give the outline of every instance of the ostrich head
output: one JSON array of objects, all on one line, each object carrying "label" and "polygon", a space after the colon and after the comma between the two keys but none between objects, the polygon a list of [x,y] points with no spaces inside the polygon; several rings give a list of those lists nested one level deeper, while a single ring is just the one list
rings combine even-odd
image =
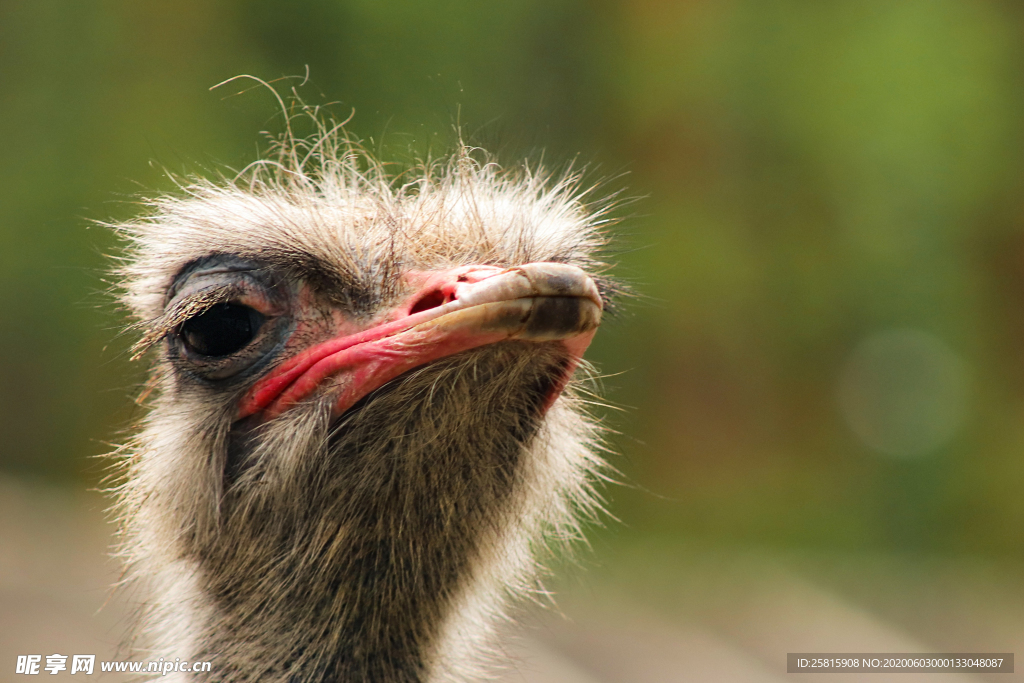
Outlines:
[{"label": "ostrich head", "polygon": [[121,271],[124,298],[142,333],[137,355],[154,358],[147,411],[138,434],[124,449],[125,476],[120,495],[124,556],[145,597],[136,643],[147,658],[213,661],[211,673],[176,674],[181,680],[416,682],[471,679],[482,671],[498,623],[513,599],[537,588],[540,554],[549,543],[577,538],[579,521],[595,512],[592,484],[600,470],[594,426],[582,412],[573,377],[601,318],[607,288],[600,277],[601,211],[588,208],[572,178],[555,181],[524,169],[510,173],[463,150],[449,160],[396,179],[343,137],[328,131],[307,142],[285,139],[277,157],[231,182],[196,181],[176,195],[154,199],[146,216],[116,227],[130,243]]}]

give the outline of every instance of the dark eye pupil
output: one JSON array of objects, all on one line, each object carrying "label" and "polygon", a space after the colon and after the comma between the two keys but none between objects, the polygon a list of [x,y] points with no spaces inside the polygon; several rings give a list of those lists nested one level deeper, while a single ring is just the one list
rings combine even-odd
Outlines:
[{"label": "dark eye pupil", "polygon": [[194,352],[206,356],[225,356],[241,350],[254,338],[262,322],[262,316],[250,307],[229,303],[221,303],[213,306],[205,312],[186,321],[180,328],[180,335],[185,345]]}]

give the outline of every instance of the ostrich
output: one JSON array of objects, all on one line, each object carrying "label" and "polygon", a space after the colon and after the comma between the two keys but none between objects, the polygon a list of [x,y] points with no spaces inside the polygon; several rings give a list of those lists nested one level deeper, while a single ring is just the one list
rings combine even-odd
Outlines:
[{"label": "ostrich", "polygon": [[232,180],[184,182],[178,193],[150,200],[144,216],[113,227],[128,241],[118,272],[123,302],[137,322],[136,356],[153,358],[139,432],[121,449],[122,479],[118,492],[122,555],[143,599],[133,647],[148,660],[212,661],[211,672],[174,672],[168,681],[416,683],[477,680],[495,662],[495,632],[515,600],[540,591],[541,563],[551,546],[573,541],[600,506],[593,486],[603,477],[597,424],[584,413],[579,385],[580,363],[612,291],[600,260],[606,204],[588,205],[576,176],[555,178],[527,169],[504,171],[479,152],[462,148],[450,158],[396,178],[336,128],[321,127],[309,140],[286,134],[274,144],[273,155]]}]

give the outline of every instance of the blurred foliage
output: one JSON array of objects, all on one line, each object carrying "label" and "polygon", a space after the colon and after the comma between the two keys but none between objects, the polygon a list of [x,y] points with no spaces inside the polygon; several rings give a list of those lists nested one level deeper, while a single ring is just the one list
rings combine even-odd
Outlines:
[{"label": "blurred foliage", "polygon": [[[619,271],[643,296],[598,336],[593,355],[606,373],[610,400],[628,410],[608,413],[627,486],[609,489],[613,510],[635,533],[759,544],[1024,556],[1024,206],[1021,122],[1024,111],[1024,12],[1009,0],[866,0],[856,3],[796,3],[789,0],[577,0],[419,3],[408,0],[184,0],[176,3],[0,1],[0,387],[0,469],[22,474],[94,482],[103,474],[99,455],[137,413],[128,399],[142,374],[128,362],[104,275],[117,244],[95,221],[131,215],[136,197],[174,187],[164,173],[214,173],[255,159],[260,132],[281,126],[267,93],[209,86],[241,73],[267,78],[312,75],[299,94],[313,104],[326,103],[382,156],[436,153],[450,147],[458,130],[510,161],[542,150],[555,166],[579,158],[641,198],[621,211]],[[863,344],[891,330],[909,330],[937,350],[903,375],[850,362]],[[858,436],[858,420],[884,419],[926,431],[924,452],[892,452]],[[948,358],[969,381],[966,397],[944,399],[943,365],[928,366],[927,358]],[[867,417],[845,414],[838,396],[844,372],[868,373],[850,381]]]}]

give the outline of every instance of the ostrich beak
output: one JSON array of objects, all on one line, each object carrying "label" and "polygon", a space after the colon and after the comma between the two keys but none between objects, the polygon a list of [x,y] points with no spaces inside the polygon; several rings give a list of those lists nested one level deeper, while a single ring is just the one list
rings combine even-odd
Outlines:
[{"label": "ostrich beak", "polygon": [[555,263],[533,263],[506,269],[489,266],[466,266],[444,271],[408,273],[407,278],[417,291],[386,315],[383,322],[353,334],[337,337],[302,351],[280,365],[256,383],[239,404],[239,419],[261,412],[269,420],[311,395],[328,378],[337,378],[339,388],[333,414],[340,415],[366,395],[408,370],[467,350],[507,340],[562,343],[570,360],[564,374],[549,397],[545,409],[558,397],[597,330],[603,310],[602,301],[595,282],[578,267]]}]

